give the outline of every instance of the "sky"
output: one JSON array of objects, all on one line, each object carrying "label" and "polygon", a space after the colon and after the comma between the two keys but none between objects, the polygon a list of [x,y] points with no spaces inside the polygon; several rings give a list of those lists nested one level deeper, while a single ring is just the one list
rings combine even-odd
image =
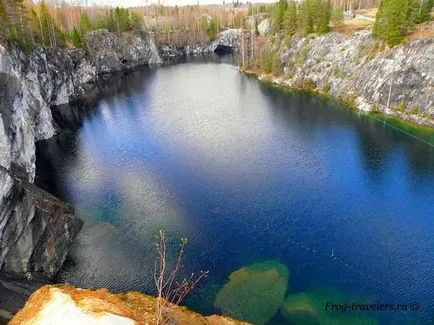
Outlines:
[{"label": "sky", "polygon": [[[157,3],[158,0],[88,0],[88,4],[111,6],[119,6],[128,7],[148,5],[152,3]],[[179,5],[177,6],[193,5],[197,4],[197,0],[160,0],[160,4],[167,6],[172,6]],[[222,4],[224,0],[199,0],[199,4]],[[270,3],[278,1],[276,0],[249,0],[250,2],[255,3]],[[232,3],[232,0],[226,0],[226,3]],[[241,0],[241,2],[246,3],[247,0]]]}]

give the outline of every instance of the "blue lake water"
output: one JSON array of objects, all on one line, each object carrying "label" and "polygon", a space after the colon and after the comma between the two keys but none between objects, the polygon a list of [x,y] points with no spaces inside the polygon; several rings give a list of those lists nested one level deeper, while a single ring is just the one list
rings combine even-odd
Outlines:
[{"label": "blue lake water", "polygon": [[[184,302],[193,309],[208,314],[221,311],[213,306],[216,294],[227,281],[230,273],[257,262],[276,261],[289,269],[288,295],[319,290],[332,301],[338,291],[345,303],[419,304],[419,310],[369,312],[367,324],[434,324],[434,147],[429,140],[421,141],[382,122],[312,95],[290,92],[266,85],[242,74],[227,59],[199,60],[135,72],[114,83],[105,96],[87,111],[79,128],[66,129],[52,139],[38,143],[37,170],[38,184],[71,203],[85,223],[57,280],[83,287],[105,287],[115,291],[135,290],[154,293],[155,235],[163,228],[168,239],[169,256],[175,258],[179,237],[189,237],[182,274],[209,269],[209,275]],[[303,324],[303,321],[290,321],[277,312],[268,324]],[[334,318],[350,314],[330,311]],[[330,324],[326,317],[317,324]]]}]

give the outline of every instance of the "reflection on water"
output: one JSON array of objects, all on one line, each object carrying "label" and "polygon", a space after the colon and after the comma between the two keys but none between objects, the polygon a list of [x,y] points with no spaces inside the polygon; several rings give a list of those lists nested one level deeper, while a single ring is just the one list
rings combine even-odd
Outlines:
[{"label": "reflection on water", "polygon": [[[262,84],[239,73],[235,66],[218,61],[189,62],[131,74],[102,89],[104,96],[96,102],[60,108],[55,114],[69,117],[65,130],[52,139],[38,143],[37,178],[39,185],[72,203],[86,223],[57,279],[84,287],[106,287],[115,291],[136,290],[152,293],[155,255],[155,235],[163,228],[169,240],[169,256],[175,255],[179,237],[189,237],[183,273],[210,269],[210,275],[185,303],[204,314],[225,309],[213,303],[220,292],[232,292],[224,287],[230,274],[243,267],[273,259],[288,268],[290,274],[286,296],[309,309],[308,314],[323,323],[339,314],[321,314],[310,292],[326,287],[351,296],[356,295],[362,302],[402,303],[419,302],[422,308],[416,313],[377,312],[367,315],[383,324],[427,324],[431,319],[434,302],[434,220],[434,148],[369,117],[311,95],[291,93]],[[294,312],[273,307],[277,311],[270,324],[288,323]],[[307,294],[300,302],[297,297],[299,292]]]}]

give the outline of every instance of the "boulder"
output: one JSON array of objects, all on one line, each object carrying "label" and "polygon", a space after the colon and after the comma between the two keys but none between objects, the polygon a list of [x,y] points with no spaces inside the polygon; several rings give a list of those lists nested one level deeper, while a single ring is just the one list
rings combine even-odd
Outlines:
[{"label": "boulder", "polygon": [[57,272],[65,260],[68,249],[75,239],[82,226],[82,221],[74,216],[74,209],[58,199],[27,181],[24,175],[9,171],[0,166],[0,269],[7,273],[27,277],[33,272],[45,274],[49,277],[53,277]]}]

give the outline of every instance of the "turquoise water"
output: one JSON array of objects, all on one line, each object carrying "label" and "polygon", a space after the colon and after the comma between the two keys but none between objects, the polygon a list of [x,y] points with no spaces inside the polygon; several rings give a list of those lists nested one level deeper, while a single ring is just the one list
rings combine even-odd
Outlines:
[{"label": "turquoise water", "polygon": [[[207,314],[221,312],[258,323],[287,324],[434,324],[434,148],[430,141],[421,141],[370,117],[308,94],[292,93],[268,86],[241,74],[225,59],[199,60],[136,72],[107,87],[105,96],[88,109],[82,108],[82,121],[49,140],[38,143],[37,180],[39,184],[72,204],[85,224],[57,279],[83,287],[106,287],[115,291],[137,290],[150,293],[154,292],[155,236],[164,228],[168,241],[170,259],[174,258],[180,236],[189,238],[182,270],[184,275],[209,269],[209,275],[184,302],[193,309]],[[341,312],[324,310],[326,301],[340,303],[420,304],[417,311]],[[240,309],[224,305],[232,299],[240,302]],[[234,272],[235,282],[229,282],[229,275]]]}]

